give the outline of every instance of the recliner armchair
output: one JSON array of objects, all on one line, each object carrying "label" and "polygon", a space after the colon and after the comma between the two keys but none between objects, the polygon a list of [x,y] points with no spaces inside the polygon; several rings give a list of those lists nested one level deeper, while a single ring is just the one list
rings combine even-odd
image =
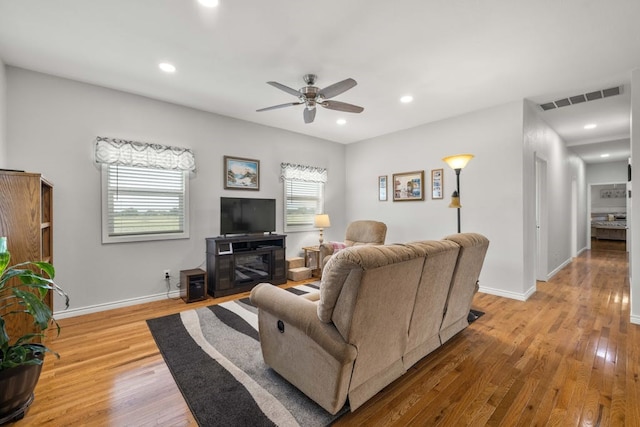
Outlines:
[{"label": "recliner armchair", "polygon": [[349,224],[346,229],[344,242],[329,242],[323,243],[319,246],[321,263],[322,267],[327,263],[328,258],[341,248],[362,245],[383,245],[385,242],[387,227],[385,223],[372,220],[357,220]]}]

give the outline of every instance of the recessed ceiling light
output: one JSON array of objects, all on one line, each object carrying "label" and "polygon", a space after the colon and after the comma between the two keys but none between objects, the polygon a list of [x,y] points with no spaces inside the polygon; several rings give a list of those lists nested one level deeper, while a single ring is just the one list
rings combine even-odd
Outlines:
[{"label": "recessed ceiling light", "polygon": [[606,153],[605,154],[601,154],[600,157],[602,158],[606,158],[610,156],[610,154]]},{"label": "recessed ceiling light", "polygon": [[584,126],[584,129],[588,130],[593,129],[597,127],[597,124],[593,123],[589,124],[588,124]]},{"label": "recessed ceiling light", "polygon": [[339,119],[335,122],[339,125],[344,125],[348,122],[344,119]]},{"label": "recessed ceiling light", "polygon": [[405,95],[400,98],[400,101],[403,103],[409,103],[413,101],[413,96],[409,95]]},{"label": "recessed ceiling light", "polygon": [[216,7],[219,5],[219,1],[217,0],[198,0],[198,1],[202,6],[211,8]]},{"label": "recessed ceiling light", "polygon": [[176,71],[176,67],[173,65],[169,63],[164,62],[159,64],[159,68],[163,71],[168,73],[172,73]]}]

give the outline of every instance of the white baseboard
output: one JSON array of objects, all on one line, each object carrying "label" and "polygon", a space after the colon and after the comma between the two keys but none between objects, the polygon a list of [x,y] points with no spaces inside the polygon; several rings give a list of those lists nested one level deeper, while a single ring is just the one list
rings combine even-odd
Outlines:
[{"label": "white baseboard", "polygon": [[56,319],[62,319],[114,309],[150,302],[157,301],[169,298],[179,298],[179,290],[175,290],[168,293],[164,292],[164,293],[129,299],[108,303],[84,307],[53,312]]},{"label": "white baseboard", "polygon": [[640,325],[640,316],[632,315],[630,317],[630,323]]},{"label": "white baseboard", "polygon": [[545,281],[549,281],[552,278],[561,270],[568,265],[573,261],[573,258],[568,258],[570,259],[565,260],[562,264],[548,274],[546,278],[547,280]]},{"label": "white baseboard", "polygon": [[509,298],[520,301],[526,301],[530,296],[534,294],[536,290],[535,287],[536,286],[532,287],[523,294],[514,292],[506,291],[498,289],[480,286],[479,291],[485,293],[492,295]]}]

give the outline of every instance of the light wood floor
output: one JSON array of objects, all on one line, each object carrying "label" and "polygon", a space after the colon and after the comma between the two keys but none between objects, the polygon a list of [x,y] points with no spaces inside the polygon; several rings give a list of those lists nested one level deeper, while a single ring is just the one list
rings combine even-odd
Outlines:
[{"label": "light wood floor", "polygon": [[[599,249],[595,244],[593,250],[585,252],[547,283],[538,283],[538,290],[526,303],[480,293],[475,297],[474,307],[487,313],[464,331],[413,367],[407,374],[386,388],[362,407],[340,419],[336,425],[424,425],[475,425],[640,426],[640,326],[629,323],[629,292],[626,251],[613,248]],[[49,342],[62,356],[59,360],[48,356],[36,393],[36,399],[23,421],[15,426],[38,425],[179,426],[196,424],[159,353],[145,323],[146,319],[194,308],[215,302],[186,304],[179,300],[167,300],[148,304],[62,320],[62,335]]]}]

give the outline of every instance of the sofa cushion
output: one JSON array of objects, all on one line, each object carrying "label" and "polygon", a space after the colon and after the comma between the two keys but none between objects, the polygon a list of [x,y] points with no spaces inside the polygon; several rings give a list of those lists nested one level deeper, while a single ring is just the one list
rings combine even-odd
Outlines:
[{"label": "sofa cushion", "polygon": [[359,284],[361,276],[363,271],[423,256],[425,253],[405,245],[397,244],[384,246],[364,245],[348,247],[340,251],[329,259],[324,269],[320,287],[320,301],[318,305],[318,316],[322,322],[328,323],[332,322],[332,317],[336,303],[345,285],[351,283]]},{"label": "sofa cushion", "polygon": [[417,246],[425,250],[426,256],[421,279],[415,301],[408,333],[408,340],[406,352],[403,356],[403,363],[406,369],[412,366],[423,357],[440,346],[439,332],[455,265],[459,254],[459,245],[452,241],[440,240],[415,242],[408,244]]},{"label": "sofa cushion", "polygon": [[321,292],[320,308],[329,308],[325,297],[332,291],[331,296],[337,296],[329,318],[344,340],[358,349],[358,356],[355,362],[349,389],[350,408],[355,409],[380,390],[405,372],[402,359],[407,343],[407,332],[424,262],[424,252],[421,248],[404,245],[383,246],[356,246],[342,250],[332,258],[325,271],[330,274],[334,269],[348,267],[350,271],[342,283],[325,282],[320,286]]},{"label": "sofa cushion", "polygon": [[468,326],[467,318],[474,295],[478,289],[478,281],[490,241],[485,236],[475,233],[463,233],[448,236],[444,239],[452,241],[459,245],[460,249],[450,288],[440,333],[440,339],[443,344],[463,329]]}]

